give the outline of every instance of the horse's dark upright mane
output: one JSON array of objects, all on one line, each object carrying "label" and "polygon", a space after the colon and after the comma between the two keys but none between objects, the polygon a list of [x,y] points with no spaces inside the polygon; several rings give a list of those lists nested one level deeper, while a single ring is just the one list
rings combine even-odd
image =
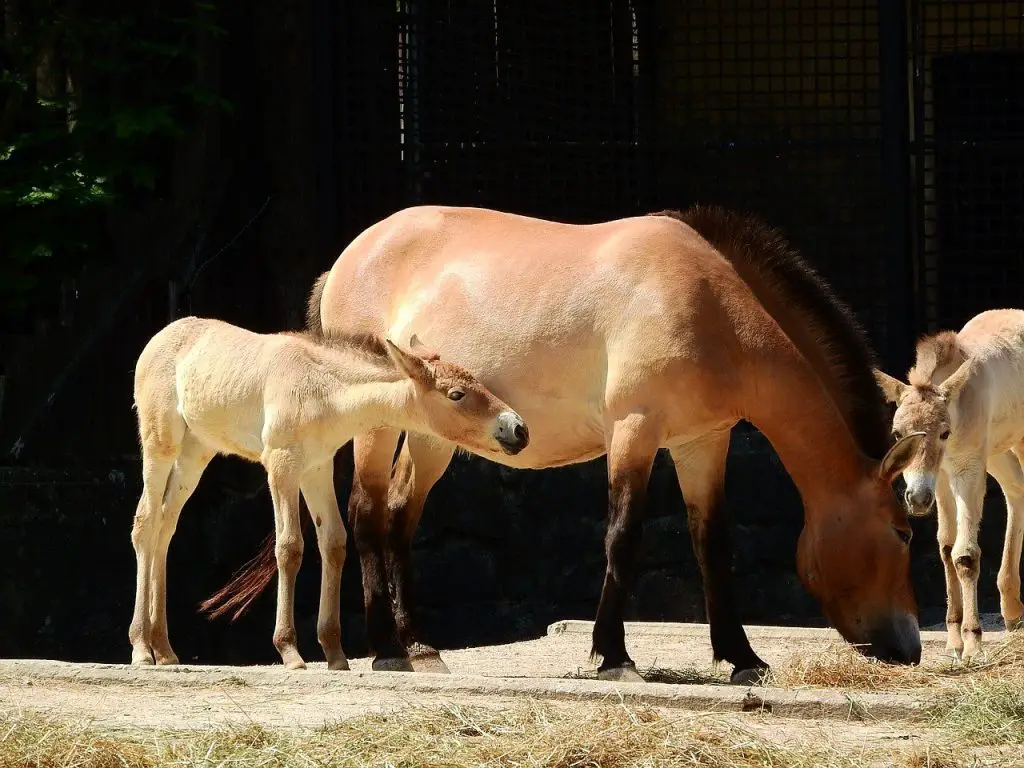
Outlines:
[{"label": "horse's dark upright mane", "polygon": [[[862,453],[877,460],[884,456],[890,445],[886,404],[872,372],[877,365],[875,353],[851,309],[836,296],[831,288],[788,242],[782,233],[756,217],[715,206],[698,205],[684,211],[667,210],[649,214],[674,218],[693,228],[729,261],[758,297],[766,289],[776,294],[783,304],[795,310],[791,324],[803,321],[807,331],[824,354],[828,370],[818,370],[819,376],[831,376],[836,386],[828,388],[843,402],[836,402]],[[794,343],[802,347],[796,327],[789,328],[784,318],[775,317]],[[804,355],[814,351],[801,348]]]}]

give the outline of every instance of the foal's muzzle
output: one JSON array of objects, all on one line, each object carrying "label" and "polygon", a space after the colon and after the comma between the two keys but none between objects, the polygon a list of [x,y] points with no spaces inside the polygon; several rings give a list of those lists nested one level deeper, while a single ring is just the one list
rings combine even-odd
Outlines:
[{"label": "foal's muzzle", "polygon": [[524,421],[519,415],[512,411],[505,411],[498,416],[495,438],[506,454],[515,455],[522,451],[529,444],[529,433]]},{"label": "foal's muzzle", "polygon": [[908,514],[912,516],[918,517],[926,515],[930,512],[935,500],[934,492],[927,488],[908,488],[904,495],[904,499]]}]

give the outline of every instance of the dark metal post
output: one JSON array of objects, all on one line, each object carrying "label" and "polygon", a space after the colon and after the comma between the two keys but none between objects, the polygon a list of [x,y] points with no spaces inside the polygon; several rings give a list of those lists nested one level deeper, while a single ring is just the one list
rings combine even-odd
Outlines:
[{"label": "dark metal post", "polygon": [[314,258],[318,265],[329,265],[336,255],[338,233],[337,228],[336,174],[342,169],[335,161],[335,146],[334,113],[340,94],[336,91],[335,62],[337,45],[335,3],[330,0],[313,0],[312,17],[314,34],[312,55],[315,102],[313,106],[315,133],[313,140],[316,175],[316,236],[314,240],[318,252]]},{"label": "dark metal post", "polygon": [[884,187],[881,200],[884,210],[886,245],[888,250],[887,336],[884,351],[884,363],[892,373],[900,375],[907,370],[912,360],[914,339],[917,332],[916,309],[918,302],[915,275],[915,257],[910,236],[912,187],[910,169],[910,144],[909,125],[911,117],[909,91],[907,6],[905,0],[879,0],[880,79],[882,134],[881,158]]}]

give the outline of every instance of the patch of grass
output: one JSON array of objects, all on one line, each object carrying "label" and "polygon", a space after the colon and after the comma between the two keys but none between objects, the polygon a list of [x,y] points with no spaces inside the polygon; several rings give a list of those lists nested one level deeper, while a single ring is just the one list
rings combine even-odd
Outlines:
[{"label": "patch of grass", "polygon": [[1024,745],[1024,689],[1017,680],[985,679],[963,684],[943,695],[935,705],[928,710],[934,723],[947,731],[953,742],[971,746]]},{"label": "patch of grass", "polygon": [[179,732],[144,735],[105,732],[86,723],[73,724],[30,714],[0,716],[0,764],[36,768],[149,768],[153,766],[229,766],[233,768],[322,765],[350,766],[387,765],[397,768],[419,766],[486,766],[574,768],[631,768],[635,766],[705,766],[712,768],[849,768],[864,763],[819,744],[781,747],[744,730],[704,716],[665,718],[655,710],[617,705],[560,707],[528,702],[507,709],[455,706],[407,709],[392,715],[363,716],[312,732],[272,730],[257,725],[200,732]]}]

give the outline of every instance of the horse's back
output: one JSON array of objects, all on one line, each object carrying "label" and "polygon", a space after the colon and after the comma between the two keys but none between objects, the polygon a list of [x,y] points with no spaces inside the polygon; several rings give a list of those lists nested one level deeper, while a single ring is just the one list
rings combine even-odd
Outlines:
[{"label": "horse's back", "polygon": [[[535,445],[551,446],[550,463],[560,463],[563,455],[593,456],[603,451],[605,410],[610,398],[655,398],[658,381],[686,384],[681,378],[700,370],[700,381],[689,380],[687,396],[695,405],[694,417],[702,419],[700,385],[722,397],[714,376],[733,376],[730,360],[737,336],[732,316],[751,296],[729,263],[689,226],[668,217],[641,216],[591,224],[568,224],[484,209],[424,206],[400,211],[365,230],[338,258],[326,282],[320,308],[323,330],[387,335],[405,344],[413,333],[443,356],[466,367],[502,398],[511,401],[530,423]],[[678,399],[682,394],[663,390],[662,396]]]}]

